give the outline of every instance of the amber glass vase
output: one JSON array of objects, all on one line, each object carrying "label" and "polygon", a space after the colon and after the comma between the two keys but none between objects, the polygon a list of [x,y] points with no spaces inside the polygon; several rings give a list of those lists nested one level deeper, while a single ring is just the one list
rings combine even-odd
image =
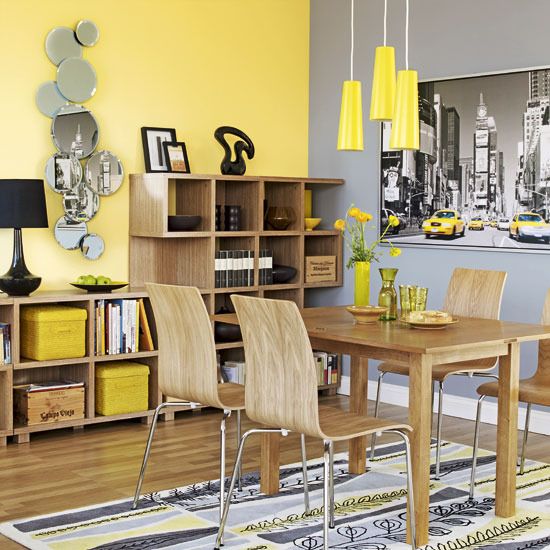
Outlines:
[{"label": "amber glass vase", "polygon": [[396,268],[379,268],[379,271],[382,278],[382,286],[379,294],[378,305],[388,308],[387,311],[380,316],[380,320],[385,321],[392,321],[397,319],[397,293],[394,285],[398,269]]}]

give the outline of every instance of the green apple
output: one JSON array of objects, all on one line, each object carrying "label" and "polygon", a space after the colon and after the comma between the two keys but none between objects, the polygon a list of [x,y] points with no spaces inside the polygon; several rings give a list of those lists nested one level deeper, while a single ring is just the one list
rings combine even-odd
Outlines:
[{"label": "green apple", "polygon": [[99,275],[97,278],[97,284],[100,285],[106,285],[110,284],[110,280],[109,278],[102,275]]},{"label": "green apple", "polygon": [[82,275],[80,276],[79,276],[76,282],[78,283],[76,284],[86,284],[85,279],[86,281],[86,276]]},{"label": "green apple", "polygon": [[93,285],[97,284],[97,282],[96,278],[92,275],[89,275],[85,276],[85,283],[83,283],[89,285]]}]

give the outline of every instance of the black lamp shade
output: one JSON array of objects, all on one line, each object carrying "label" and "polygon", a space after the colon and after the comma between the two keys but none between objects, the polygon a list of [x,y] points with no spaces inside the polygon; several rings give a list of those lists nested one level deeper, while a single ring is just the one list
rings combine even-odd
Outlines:
[{"label": "black lamp shade", "polygon": [[44,228],[48,227],[47,213],[43,180],[37,179],[0,179],[0,228]]}]

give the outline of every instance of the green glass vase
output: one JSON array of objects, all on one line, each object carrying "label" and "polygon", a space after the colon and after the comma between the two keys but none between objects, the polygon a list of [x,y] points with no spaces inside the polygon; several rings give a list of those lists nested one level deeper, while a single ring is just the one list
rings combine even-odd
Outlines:
[{"label": "green glass vase", "polygon": [[365,306],[370,304],[370,262],[364,261],[355,262],[354,266],[355,274],[354,301],[354,305],[359,306]]},{"label": "green glass vase", "polygon": [[398,270],[397,268],[378,268],[382,279],[382,286],[380,292],[379,291],[378,305],[388,308],[387,311],[380,316],[380,320],[385,321],[392,321],[397,319],[397,293],[394,284]]}]

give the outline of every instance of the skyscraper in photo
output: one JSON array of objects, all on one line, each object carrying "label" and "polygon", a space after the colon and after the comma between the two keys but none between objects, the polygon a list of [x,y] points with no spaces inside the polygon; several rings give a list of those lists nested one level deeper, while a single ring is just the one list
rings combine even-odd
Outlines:
[{"label": "skyscraper in photo", "polygon": [[476,128],[474,134],[474,145],[473,149],[474,157],[474,207],[479,211],[487,212],[488,206],[489,162],[489,135],[488,110],[483,98],[483,93],[480,93],[480,99],[476,111]]},{"label": "skyscraper in photo", "polygon": [[550,96],[550,69],[543,69],[541,70],[530,71],[529,76],[529,95],[530,99],[537,99],[541,97],[546,97]]}]

